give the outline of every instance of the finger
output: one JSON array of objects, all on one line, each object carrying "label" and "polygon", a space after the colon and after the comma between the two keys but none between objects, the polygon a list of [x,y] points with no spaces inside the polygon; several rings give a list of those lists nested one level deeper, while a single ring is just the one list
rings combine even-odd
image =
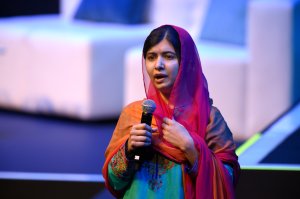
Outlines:
[{"label": "finger", "polygon": [[170,119],[166,117],[164,117],[163,120],[164,123],[168,124],[170,120]]},{"label": "finger", "polygon": [[132,141],[139,142],[151,142],[151,137],[145,136],[139,136],[133,135],[131,138]]},{"label": "finger", "polygon": [[163,119],[163,123],[167,124],[168,125],[172,125],[173,121],[173,120],[166,117]]},{"label": "finger", "polygon": [[138,123],[140,124],[136,124],[132,126],[132,129],[141,130],[146,129],[146,124],[144,123]]},{"label": "finger", "polygon": [[152,128],[151,132],[153,133],[159,130],[157,129],[159,128]]},{"label": "finger", "polygon": [[150,131],[145,131],[144,137],[145,136],[151,139],[152,137],[152,132],[150,128]]},{"label": "finger", "polygon": [[152,132],[151,131],[143,130],[134,130],[133,128],[130,132],[130,136],[145,136],[151,138],[152,136]]},{"label": "finger", "polygon": [[162,129],[165,130],[169,130],[169,125],[165,123],[162,123]]},{"label": "finger", "polygon": [[137,136],[138,137],[133,137],[130,142],[131,142],[131,146],[134,148],[139,147],[147,146],[151,145],[151,139],[147,137]]},{"label": "finger", "polygon": [[168,130],[162,130],[163,136],[165,136],[170,132]]},{"label": "finger", "polygon": [[147,125],[143,123],[138,123],[140,124],[136,124],[131,127],[131,131],[141,131],[146,130],[151,131],[151,127],[147,127]]},{"label": "finger", "polygon": [[146,130],[150,132],[152,131],[152,127],[150,125],[144,124],[145,126],[144,125],[145,129]]},{"label": "finger", "polygon": [[153,133],[157,131],[159,129],[157,128],[153,128],[149,125],[145,124],[145,129],[151,133]]},{"label": "finger", "polygon": [[132,148],[135,148],[133,149],[141,147],[150,146],[151,144],[151,142],[137,142],[133,141],[132,144]]}]

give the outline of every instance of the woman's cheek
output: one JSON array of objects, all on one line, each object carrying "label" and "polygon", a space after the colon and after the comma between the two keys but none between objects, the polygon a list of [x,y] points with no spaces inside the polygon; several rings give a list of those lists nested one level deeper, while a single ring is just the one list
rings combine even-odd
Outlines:
[{"label": "woman's cheek", "polygon": [[148,63],[146,66],[146,70],[151,79],[152,79],[152,69],[150,65]]}]

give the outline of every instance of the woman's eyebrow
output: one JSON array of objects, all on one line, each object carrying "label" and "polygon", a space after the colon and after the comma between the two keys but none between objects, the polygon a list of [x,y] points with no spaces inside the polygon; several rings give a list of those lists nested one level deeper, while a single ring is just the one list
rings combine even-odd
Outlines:
[{"label": "woman's eyebrow", "polygon": [[158,54],[156,52],[150,51],[149,52],[148,51],[146,55],[151,54]]},{"label": "woman's eyebrow", "polygon": [[[162,54],[166,54],[171,53],[172,54],[176,54],[176,52],[172,51],[170,51],[166,50],[168,51],[163,51]],[[146,55],[151,54],[158,54],[158,53],[154,51],[150,51],[146,53],[148,54]]]},{"label": "woman's eyebrow", "polygon": [[163,54],[166,54],[171,53],[172,54],[176,54],[176,52],[172,51],[164,51]]}]

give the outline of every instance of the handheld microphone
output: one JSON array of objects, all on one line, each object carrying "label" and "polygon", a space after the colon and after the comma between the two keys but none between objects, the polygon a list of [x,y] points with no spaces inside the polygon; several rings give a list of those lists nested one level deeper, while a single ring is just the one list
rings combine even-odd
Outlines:
[{"label": "handheld microphone", "polygon": [[[145,123],[150,126],[151,126],[153,113],[155,111],[156,107],[156,105],[154,101],[150,99],[146,99],[148,100],[144,100],[142,104],[142,112],[141,123]],[[144,148],[137,149],[135,153],[134,159],[137,161],[141,161],[150,156],[152,154],[149,154],[150,150],[148,149],[151,147],[142,147]],[[145,158],[142,158],[142,154],[145,157]]]}]

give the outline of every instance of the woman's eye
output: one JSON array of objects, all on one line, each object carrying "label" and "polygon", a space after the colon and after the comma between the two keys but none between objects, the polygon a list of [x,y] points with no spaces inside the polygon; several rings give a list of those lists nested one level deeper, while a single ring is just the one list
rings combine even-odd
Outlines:
[{"label": "woman's eye", "polygon": [[147,58],[147,60],[152,61],[156,58],[155,57],[154,55],[148,55]]},{"label": "woman's eye", "polygon": [[173,54],[169,53],[165,55],[166,59],[172,60],[173,58],[174,60],[176,56]]}]

